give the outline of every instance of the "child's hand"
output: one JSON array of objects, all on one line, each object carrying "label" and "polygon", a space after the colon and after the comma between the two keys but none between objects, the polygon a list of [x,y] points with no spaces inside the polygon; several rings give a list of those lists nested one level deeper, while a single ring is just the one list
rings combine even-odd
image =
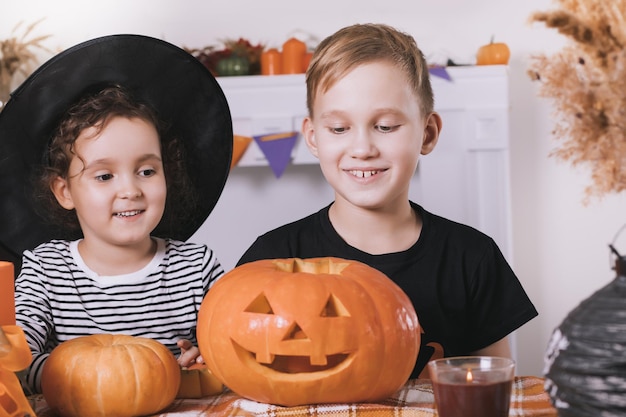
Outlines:
[{"label": "child's hand", "polygon": [[203,360],[197,347],[193,345],[190,341],[185,339],[182,339],[177,342],[177,346],[181,349],[181,353],[177,360],[181,367],[188,367],[197,363],[203,363]]}]

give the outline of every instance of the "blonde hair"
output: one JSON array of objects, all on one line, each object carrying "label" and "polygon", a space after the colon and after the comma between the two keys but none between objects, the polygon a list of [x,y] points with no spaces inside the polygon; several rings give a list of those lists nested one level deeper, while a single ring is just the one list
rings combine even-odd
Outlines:
[{"label": "blonde hair", "polygon": [[432,114],[434,107],[434,99],[427,64],[423,54],[413,37],[385,24],[356,24],[341,29],[323,40],[316,49],[306,73],[307,95],[307,104],[309,115],[313,118],[313,104],[318,92],[324,93],[349,72],[360,65],[380,61],[386,61],[392,63],[404,73],[414,92],[420,101],[420,107],[424,115]]}]

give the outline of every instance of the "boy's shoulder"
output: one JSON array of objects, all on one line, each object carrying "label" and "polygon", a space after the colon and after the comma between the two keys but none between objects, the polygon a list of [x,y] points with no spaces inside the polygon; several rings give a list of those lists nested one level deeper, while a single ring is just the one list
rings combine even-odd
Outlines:
[{"label": "boy's shoulder", "polygon": [[437,236],[474,242],[474,243],[482,241],[490,244],[493,240],[490,236],[474,227],[464,223],[450,219],[426,210],[421,206],[415,203],[411,202],[412,205],[422,219],[424,227],[429,234],[431,233]]},{"label": "boy's shoulder", "polygon": [[307,231],[320,231],[320,227],[324,217],[328,218],[328,210],[330,206],[326,206],[318,211],[301,218],[277,227],[263,234],[262,237],[275,237],[288,235],[292,235],[295,233],[307,233]]}]

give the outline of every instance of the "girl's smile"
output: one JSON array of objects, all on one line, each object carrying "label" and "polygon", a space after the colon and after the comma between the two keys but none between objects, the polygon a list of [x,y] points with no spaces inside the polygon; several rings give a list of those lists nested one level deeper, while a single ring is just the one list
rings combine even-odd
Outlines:
[{"label": "girl's smile", "polygon": [[117,248],[152,248],[150,234],[158,224],[164,212],[166,193],[166,185],[161,157],[159,137],[154,127],[141,119],[134,118],[114,117],[100,130],[89,128],[82,132],[75,144],[75,154],[71,162],[67,179],[58,179],[53,187],[60,205],[68,209],[75,209],[84,237],[79,247],[84,257],[89,250],[101,252]]}]

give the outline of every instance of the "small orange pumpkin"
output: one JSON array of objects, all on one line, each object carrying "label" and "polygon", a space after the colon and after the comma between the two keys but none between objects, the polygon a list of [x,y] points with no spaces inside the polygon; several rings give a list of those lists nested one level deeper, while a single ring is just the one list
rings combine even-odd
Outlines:
[{"label": "small orange pumpkin", "polygon": [[154,414],[171,404],[177,394],[180,382],[180,368],[174,356],[163,344],[151,339],[126,335],[99,334],[76,338],[62,343],[54,349],[46,361],[42,373],[42,392],[49,407],[61,417],[96,417],[105,416],[128,417]]},{"label": "small orange pumpkin", "polygon": [[223,392],[223,384],[213,375],[205,364],[195,364],[187,368],[181,368],[181,380],[179,389],[176,398],[186,399],[187,398],[201,398],[217,394]]},{"label": "small orange pumpkin", "polygon": [[220,279],[207,294],[199,311],[197,330],[199,349],[210,370],[230,389],[242,396],[256,401],[289,406],[306,404],[374,401],[386,398],[406,383],[415,364],[419,349],[420,331],[417,317],[409,297],[383,273],[359,262],[336,258],[293,259],[258,260],[236,267]]},{"label": "small orange pumpkin", "polygon": [[507,65],[510,57],[510,49],[506,43],[499,42],[495,43],[493,37],[490,43],[482,46],[478,49],[476,57],[476,65]]}]

